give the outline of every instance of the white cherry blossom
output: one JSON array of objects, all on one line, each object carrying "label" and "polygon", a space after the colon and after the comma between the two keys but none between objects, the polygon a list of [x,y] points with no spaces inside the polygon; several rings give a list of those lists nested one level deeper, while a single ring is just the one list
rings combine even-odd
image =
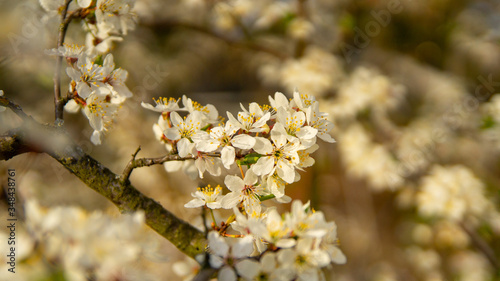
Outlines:
[{"label": "white cherry blossom", "polygon": [[254,148],[256,152],[263,155],[252,167],[252,170],[258,175],[269,175],[276,169],[278,176],[282,178],[285,182],[290,183],[294,182],[295,176],[295,167],[299,162],[299,157],[297,153],[300,143],[298,139],[294,139],[290,142],[287,140],[288,136],[284,130],[282,123],[276,123],[271,131],[271,136],[272,144],[268,139],[260,137],[256,137],[256,142]]},{"label": "white cherry blossom", "polygon": [[214,189],[209,185],[204,188],[200,188],[195,192],[191,194],[195,198],[190,201],[184,205],[187,208],[194,208],[203,206],[207,205],[206,206],[211,209],[216,209],[221,208],[222,188],[218,184]]},{"label": "white cherry blossom", "polygon": [[224,182],[226,186],[231,192],[225,195],[221,203],[223,208],[230,209],[236,206],[242,201],[247,213],[251,213],[255,211],[257,214],[261,214],[261,205],[259,200],[258,195],[261,195],[261,187],[257,185],[258,181],[258,177],[251,171],[253,170],[248,170],[245,175],[244,179],[237,176],[227,175]]},{"label": "white cherry blossom", "polygon": [[180,99],[175,99],[171,97],[169,98],[161,97],[157,99],[152,98],[155,103],[155,106],[152,105],[147,103],[141,102],[141,106],[144,108],[157,112],[166,113],[175,111],[179,111],[184,110],[179,107],[178,103]]},{"label": "white cherry blossom", "polygon": [[197,135],[193,137],[197,150],[204,152],[212,152],[218,149],[220,149],[222,163],[227,170],[235,162],[235,149],[234,147],[242,149],[251,149],[255,143],[255,138],[245,134],[233,135],[239,130],[230,123],[228,121],[224,127],[220,126],[212,128],[209,133],[202,131],[198,131]]}]

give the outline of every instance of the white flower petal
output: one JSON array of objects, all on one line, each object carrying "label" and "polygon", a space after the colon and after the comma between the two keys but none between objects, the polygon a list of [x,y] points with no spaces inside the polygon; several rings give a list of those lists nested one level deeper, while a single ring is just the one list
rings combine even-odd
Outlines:
[{"label": "white flower petal", "polygon": [[273,152],[273,146],[269,140],[265,138],[261,137],[255,137],[255,143],[253,148],[257,153],[265,155],[270,154]]},{"label": "white flower petal", "polygon": [[231,144],[236,147],[242,149],[249,149],[253,148],[256,142],[255,138],[245,134],[235,136],[231,141]]},{"label": "white flower petal", "polygon": [[240,203],[243,199],[243,195],[241,193],[239,194],[235,192],[230,192],[232,193],[229,193],[222,198],[221,203],[222,208],[226,209],[230,209],[234,207]]},{"label": "white flower petal", "polygon": [[244,187],[244,183],[242,179],[240,177],[232,175],[227,175],[225,178],[224,182],[226,186],[230,191],[235,192],[241,192]]},{"label": "white flower petal", "polygon": [[274,161],[272,157],[269,157],[265,156],[260,158],[259,159],[252,167],[252,171],[253,170],[255,174],[260,176],[262,175],[266,175],[270,174],[274,166]]},{"label": "white flower petal", "polygon": [[235,267],[239,275],[248,280],[253,280],[255,276],[259,273],[260,265],[259,263],[253,260],[246,259],[237,263]]},{"label": "white flower petal", "polygon": [[233,147],[229,146],[226,146],[222,149],[221,154],[221,159],[223,164],[226,169],[230,169],[230,167],[235,161],[235,150]]}]

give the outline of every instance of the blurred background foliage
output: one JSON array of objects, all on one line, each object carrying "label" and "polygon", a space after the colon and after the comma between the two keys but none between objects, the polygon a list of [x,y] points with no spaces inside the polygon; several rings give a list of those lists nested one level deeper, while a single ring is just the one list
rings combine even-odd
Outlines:
[{"label": "blurred background foliage", "polygon": [[[88,153],[115,172],[122,170],[137,147],[142,146],[140,157],[157,157],[166,153],[156,140],[151,129],[157,115],[141,108],[140,102],[151,102],[151,98],[187,96],[203,104],[212,103],[222,116],[227,111],[238,112],[240,102],[246,106],[250,102],[267,103],[267,96],[279,91],[291,96],[294,89],[316,96],[336,126],[332,134],[337,144],[322,143],[315,155],[316,165],[302,173],[302,180],[287,187],[286,193],[294,199],[311,200],[313,206],[337,222],[341,248],[347,256],[347,265],[334,265],[325,272],[328,280],[500,280],[500,216],[498,209],[500,174],[500,62],[500,2],[493,0],[363,0],[355,1],[301,0],[281,1],[259,0],[184,0],[180,1],[138,0],[135,5],[138,25],[120,42],[116,42],[112,51],[116,64],[129,72],[127,83],[134,95],[123,107],[101,146],[93,146],[89,140],[92,131],[83,115],[65,113],[65,124],[77,143]],[[35,0],[4,1],[0,2],[0,88],[39,122],[53,122],[53,80],[55,60],[43,51],[56,46],[57,18],[46,13]],[[116,209],[45,155],[26,154],[0,164],[2,179],[9,167],[17,170],[19,203],[34,197],[44,206],[75,205],[90,211],[99,210],[116,215]],[[190,181],[181,173],[167,174],[161,165],[135,170],[130,180],[140,190],[186,220],[200,224],[199,210],[182,208],[197,185],[222,184],[221,178],[208,177],[199,181]],[[147,233],[159,242],[155,253],[137,263],[152,281],[172,276],[172,264],[183,258],[177,250],[154,233]],[[20,124],[18,118],[6,110],[0,117],[1,133]],[[67,42],[81,44],[86,40],[78,22],[69,27]],[[26,273],[26,280],[64,280],[55,264],[38,279]],[[18,278],[31,262],[26,261]]]}]

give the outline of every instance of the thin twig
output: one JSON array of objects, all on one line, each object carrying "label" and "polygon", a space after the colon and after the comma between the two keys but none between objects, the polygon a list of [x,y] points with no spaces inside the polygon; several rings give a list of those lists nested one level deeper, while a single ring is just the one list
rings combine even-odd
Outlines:
[{"label": "thin twig", "polygon": [[[203,232],[177,217],[166,209],[153,199],[144,195],[128,182],[124,184],[119,181],[120,176],[114,173],[103,165],[85,153],[82,148],[74,144],[64,129],[48,125],[41,124],[33,120],[32,122],[27,122],[17,131],[11,131],[7,134],[0,136],[0,159],[6,160],[22,153],[34,151],[30,148],[37,148],[37,152],[44,152],[56,160],[89,187],[115,204],[122,213],[127,213],[139,211],[144,211],[147,225],[174,244],[180,250],[194,259],[197,255],[205,253],[206,245],[206,238]],[[7,104],[2,97],[1,104]]]},{"label": "thin twig", "polygon": [[479,251],[481,251],[488,260],[493,267],[497,272],[500,271],[500,263],[497,258],[495,253],[488,244],[479,234],[474,231],[471,226],[464,222],[463,221],[460,225],[469,236],[471,238],[472,242]]},{"label": "thin twig", "polygon": [[[182,157],[176,154],[166,155],[162,157],[152,158],[143,158],[135,159],[136,154],[138,153],[139,149],[133,154],[133,158],[128,164],[121,175],[120,180],[122,183],[126,182],[129,178],[133,170],[136,168],[149,166],[162,164],[169,161],[182,161],[186,160],[197,159],[199,156],[194,156]],[[210,154],[206,154],[206,156],[215,157],[220,157],[220,153],[214,153]]]},{"label": "thin twig", "polygon": [[[301,58],[304,54],[307,47],[308,43],[305,39],[298,39],[295,44],[294,54],[294,58]],[[302,19],[307,20],[308,16],[306,4],[306,0],[297,0],[297,16]]]},{"label": "thin twig", "polygon": [[20,106],[9,99],[5,97],[0,97],[0,106],[2,106],[10,109],[17,115],[24,120],[29,120],[32,118],[25,113],[24,112]]},{"label": "thin twig", "polygon": [[[54,94],[55,116],[56,122],[63,119],[63,110],[66,100],[61,99],[61,74],[62,56],[58,56],[56,59],[56,67],[54,79]],[[79,14],[80,9],[68,15],[68,8],[72,0],[66,0],[61,13],[61,23],[59,29],[57,44],[56,48],[63,46],[66,34],[69,24],[76,14]]]},{"label": "thin twig", "polygon": [[183,28],[199,32],[222,41],[232,46],[238,47],[255,51],[269,54],[281,60],[286,60],[289,56],[282,52],[260,45],[254,43],[249,41],[240,41],[228,38],[209,29],[194,24],[183,22],[171,20],[167,20],[165,21],[158,21],[144,24],[150,27],[159,29],[178,28]]}]

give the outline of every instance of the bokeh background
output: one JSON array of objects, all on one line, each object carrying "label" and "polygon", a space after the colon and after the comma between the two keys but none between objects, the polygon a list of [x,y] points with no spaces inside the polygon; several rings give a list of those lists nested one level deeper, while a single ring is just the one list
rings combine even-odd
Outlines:
[{"label": "bokeh background", "polygon": [[[116,64],[129,72],[127,85],[135,95],[125,103],[101,146],[94,146],[89,140],[92,130],[83,114],[65,114],[65,125],[76,142],[88,153],[116,173],[121,172],[139,145],[142,149],[138,157],[159,157],[167,152],[156,140],[151,127],[159,116],[141,107],[140,102],[152,103],[152,98],[187,96],[203,104],[212,103],[224,117],[226,110],[235,113],[250,102],[267,103],[267,97],[279,91],[291,96],[294,90],[315,96],[336,126],[332,132],[337,144],[320,143],[320,148],[315,154],[316,164],[302,173],[302,180],[287,187],[286,194],[295,199],[310,200],[312,205],[337,223],[341,249],[348,256],[346,265],[333,265],[325,271],[326,280],[500,280],[500,214],[498,210],[500,191],[500,46],[500,1],[432,0],[292,0],[288,1],[252,0],[217,1],[213,0],[138,0],[134,7],[138,25],[112,47]],[[23,107],[24,111],[40,122],[53,122],[53,80],[55,60],[43,52],[56,44],[57,18],[45,12],[37,1],[2,1],[0,5],[0,89]],[[35,199],[43,207],[71,206],[118,216],[116,208],[73,176],[47,155],[28,153],[0,163],[1,185],[5,190],[7,169],[16,169],[18,206]],[[133,185],[185,220],[201,226],[200,211],[183,207],[197,186],[223,184],[222,177],[193,181],[181,172],[168,174],[161,165],[134,170],[131,179]],[[133,264],[137,280],[182,280],[174,273],[173,264],[185,259],[182,254],[152,231],[145,229],[143,236],[156,243]],[[44,249],[30,240],[30,233],[20,227],[18,237],[26,252],[15,277],[21,280],[69,280],[56,261],[44,259]],[[80,22],[70,24],[66,43],[85,44]],[[0,114],[1,133],[20,124],[20,120],[8,110]],[[1,193],[2,221],[6,218],[6,195]],[[63,90],[67,89],[68,77],[63,77]],[[2,268],[0,278],[10,278]],[[281,210],[289,210],[289,205],[278,205]],[[19,218],[24,219],[24,212],[19,208]]]}]

